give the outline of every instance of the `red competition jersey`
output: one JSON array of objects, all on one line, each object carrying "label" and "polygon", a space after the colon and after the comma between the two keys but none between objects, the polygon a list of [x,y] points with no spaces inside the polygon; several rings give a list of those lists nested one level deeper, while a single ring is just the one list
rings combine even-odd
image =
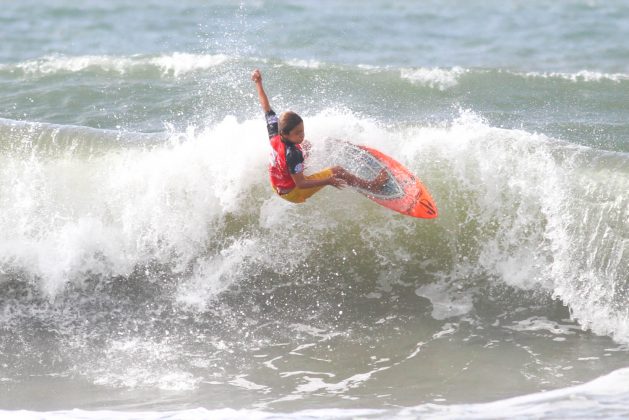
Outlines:
[{"label": "red competition jersey", "polygon": [[278,193],[283,194],[288,192],[296,186],[290,174],[302,173],[304,169],[304,158],[301,146],[288,142],[283,141],[278,132],[278,119],[274,111],[270,110],[265,116],[267,123],[267,128],[269,136],[269,140],[272,148],[269,165],[269,171],[271,183]]},{"label": "red competition jersey", "polygon": [[285,193],[291,190],[295,187],[295,183],[292,178],[286,158],[287,148],[296,148],[301,152],[301,146],[292,144],[288,145],[282,141],[279,134],[270,138],[270,141],[272,148],[269,165],[269,172],[272,185],[281,193]]}]

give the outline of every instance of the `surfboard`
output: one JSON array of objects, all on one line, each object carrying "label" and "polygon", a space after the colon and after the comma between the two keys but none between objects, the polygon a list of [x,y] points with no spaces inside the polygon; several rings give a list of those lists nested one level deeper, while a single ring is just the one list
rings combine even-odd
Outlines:
[{"label": "surfboard", "polygon": [[428,190],[422,182],[404,166],[393,158],[375,149],[341,140],[332,140],[333,144],[334,161],[360,178],[372,180],[384,169],[387,174],[387,180],[381,189],[375,192],[355,187],[352,188],[380,205],[405,215],[418,218],[432,219],[438,217],[438,209]]}]

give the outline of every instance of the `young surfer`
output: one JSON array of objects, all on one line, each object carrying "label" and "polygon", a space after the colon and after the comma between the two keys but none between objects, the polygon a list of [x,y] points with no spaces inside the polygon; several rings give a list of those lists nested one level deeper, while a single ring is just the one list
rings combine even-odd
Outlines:
[{"label": "young surfer", "polygon": [[311,175],[304,175],[304,157],[301,146],[305,136],[303,120],[299,115],[291,111],[284,112],[278,117],[272,109],[262,84],[262,77],[260,71],[256,69],[252,74],[251,79],[255,83],[261,106],[264,112],[270,141],[272,148],[272,154],[269,169],[271,184],[278,195],[284,199],[296,203],[302,203],[324,187],[330,185],[339,188],[349,185],[375,192],[383,186],[387,178],[386,170],[381,171],[376,178],[370,181],[355,176],[340,166],[325,169]]}]

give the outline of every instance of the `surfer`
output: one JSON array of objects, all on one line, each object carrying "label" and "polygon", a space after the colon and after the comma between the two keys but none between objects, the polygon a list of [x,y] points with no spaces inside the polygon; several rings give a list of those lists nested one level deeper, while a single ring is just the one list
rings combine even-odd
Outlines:
[{"label": "surfer", "polygon": [[280,114],[279,118],[272,109],[262,84],[262,74],[257,68],[251,75],[251,79],[255,83],[261,106],[264,112],[272,151],[269,169],[271,184],[278,195],[284,199],[296,203],[301,203],[328,185],[340,188],[348,185],[376,192],[383,186],[387,179],[386,171],[382,170],[373,180],[366,180],[355,176],[345,169],[339,166],[324,169],[311,175],[304,175],[304,156],[301,145],[304,141],[305,134],[303,119],[293,111],[287,111]]}]

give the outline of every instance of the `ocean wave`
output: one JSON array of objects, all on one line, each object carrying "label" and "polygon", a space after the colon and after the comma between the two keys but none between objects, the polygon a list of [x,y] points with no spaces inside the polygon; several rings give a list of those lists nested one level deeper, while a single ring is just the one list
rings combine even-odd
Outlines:
[{"label": "ocean wave", "polygon": [[[198,132],[166,134],[148,147],[109,146],[99,154],[41,154],[36,147],[25,153],[3,155],[0,173],[1,210],[0,225],[5,240],[0,245],[0,270],[21,273],[41,286],[42,293],[56,295],[72,282],[80,283],[94,276],[128,276],[139,267],[162,264],[178,277],[177,302],[200,309],[232,286],[266,271],[283,273],[303,264],[313,267],[330,267],[329,255],[319,248],[322,242],[351,247],[353,253],[330,269],[345,273],[347,262],[388,280],[369,292],[379,293],[391,285],[419,281],[415,292],[433,302],[435,318],[462,316],[474,309],[472,296],[460,296],[454,285],[465,287],[465,279],[490,279],[523,290],[541,289],[565,302],[583,326],[625,342],[629,341],[629,321],[619,305],[625,300],[627,253],[622,251],[627,233],[627,156],[570,145],[537,134],[491,127],[473,113],[465,112],[448,127],[405,127],[392,132],[375,121],[331,110],[308,118],[313,149],[312,164],[316,166],[327,137],[351,138],[355,142],[372,146],[399,159],[420,176],[443,211],[435,222],[422,222],[395,215],[350,192],[323,191],[304,206],[292,206],[272,195],[266,184],[265,160],[267,153],[264,131],[257,119],[238,122],[233,116]],[[108,134],[96,130],[65,127],[69,146]],[[279,268],[271,257],[276,243],[287,243],[284,258],[292,264]],[[28,128],[17,132],[26,145],[41,138],[41,131]],[[231,154],[231,141],[241,144],[238,155]],[[290,234],[294,231],[309,231],[308,239]],[[55,137],[49,133],[46,141],[53,145]],[[401,267],[393,272],[378,267]],[[337,234],[347,238],[338,243]],[[367,226],[359,220],[372,220]]]},{"label": "ocean wave", "polygon": [[13,159],[25,159],[35,156],[39,158],[82,157],[95,157],[113,149],[126,148],[140,148],[163,142],[170,134],[158,133],[125,132],[111,129],[104,129],[64,124],[57,124],[27,121],[22,121],[0,118],[0,151],[4,156]]},{"label": "ocean wave", "polygon": [[100,55],[69,56],[56,54],[17,63],[0,64],[0,72],[13,75],[35,76],[39,77],[57,74],[97,71],[122,75],[127,75],[139,72],[154,71],[162,77],[172,77],[176,78],[217,67],[236,61],[242,61],[242,65],[248,67],[258,66],[262,63],[316,70],[324,68],[343,72],[354,71],[367,74],[394,73],[402,79],[418,85],[443,91],[459,86],[464,76],[477,76],[493,78],[495,74],[499,74],[528,79],[559,79],[579,83],[589,83],[607,81],[619,83],[629,80],[629,75],[624,73],[609,73],[590,70],[582,70],[575,72],[524,72],[499,68],[491,69],[454,66],[450,68],[430,67],[405,67],[397,68],[388,66],[362,65],[351,66],[311,59],[272,60],[254,57],[242,58],[231,57],[224,54],[199,54],[183,52],[174,52],[160,55],[142,55],[122,56]]},{"label": "ocean wave", "polygon": [[[566,72],[528,72],[524,73],[520,72],[500,69],[476,69],[468,68],[454,67],[449,69],[445,68],[408,68],[400,70],[400,77],[412,83],[433,89],[437,89],[441,91],[446,91],[459,86],[463,83],[463,78],[468,77],[473,78],[479,82],[490,82],[494,81],[497,74],[513,78],[530,80],[532,81],[550,79],[555,79],[568,81],[576,83],[598,83],[606,81],[610,82],[619,83],[629,80],[629,75],[621,73],[606,73],[584,70],[572,73]],[[373,72],[373,68],[368,70]]]},{"label": "ocean wave", "polygon": [[205,70],[223,64],[229,60],[228,56],[221,54],[198,54],[174,52],[174,53],[155,56],[118,56],[96,55],[75,56],[51,55],[14,64],[6,64],[0,65],[0,71],[11,73],[17,73],[30,76],[35,75],[41,76],[62,73],[77,73],[89,70],[96,70],[124,75],[132,72],[154,69],[164,76],[179,77],[193,72]]},{"label": "ocean wave", "polygon": [[460,85],[461,79],[465,76],[477,76],[493,80],[495,74],[500,74],[518,78],[523,78],[531,80],[556,79],[564,80],[579,83],[590,83],[606,81],[618,83],[629,80],[629,75],[622,73],[606,73],[587,70],[582,70],[574,73],[566,72],[521,72],[502,69],[482,69],[454,67],[452,68],[405,68],[400,70],[400,75],[402,79],[408,80],[415,84],[444,91]]}]

